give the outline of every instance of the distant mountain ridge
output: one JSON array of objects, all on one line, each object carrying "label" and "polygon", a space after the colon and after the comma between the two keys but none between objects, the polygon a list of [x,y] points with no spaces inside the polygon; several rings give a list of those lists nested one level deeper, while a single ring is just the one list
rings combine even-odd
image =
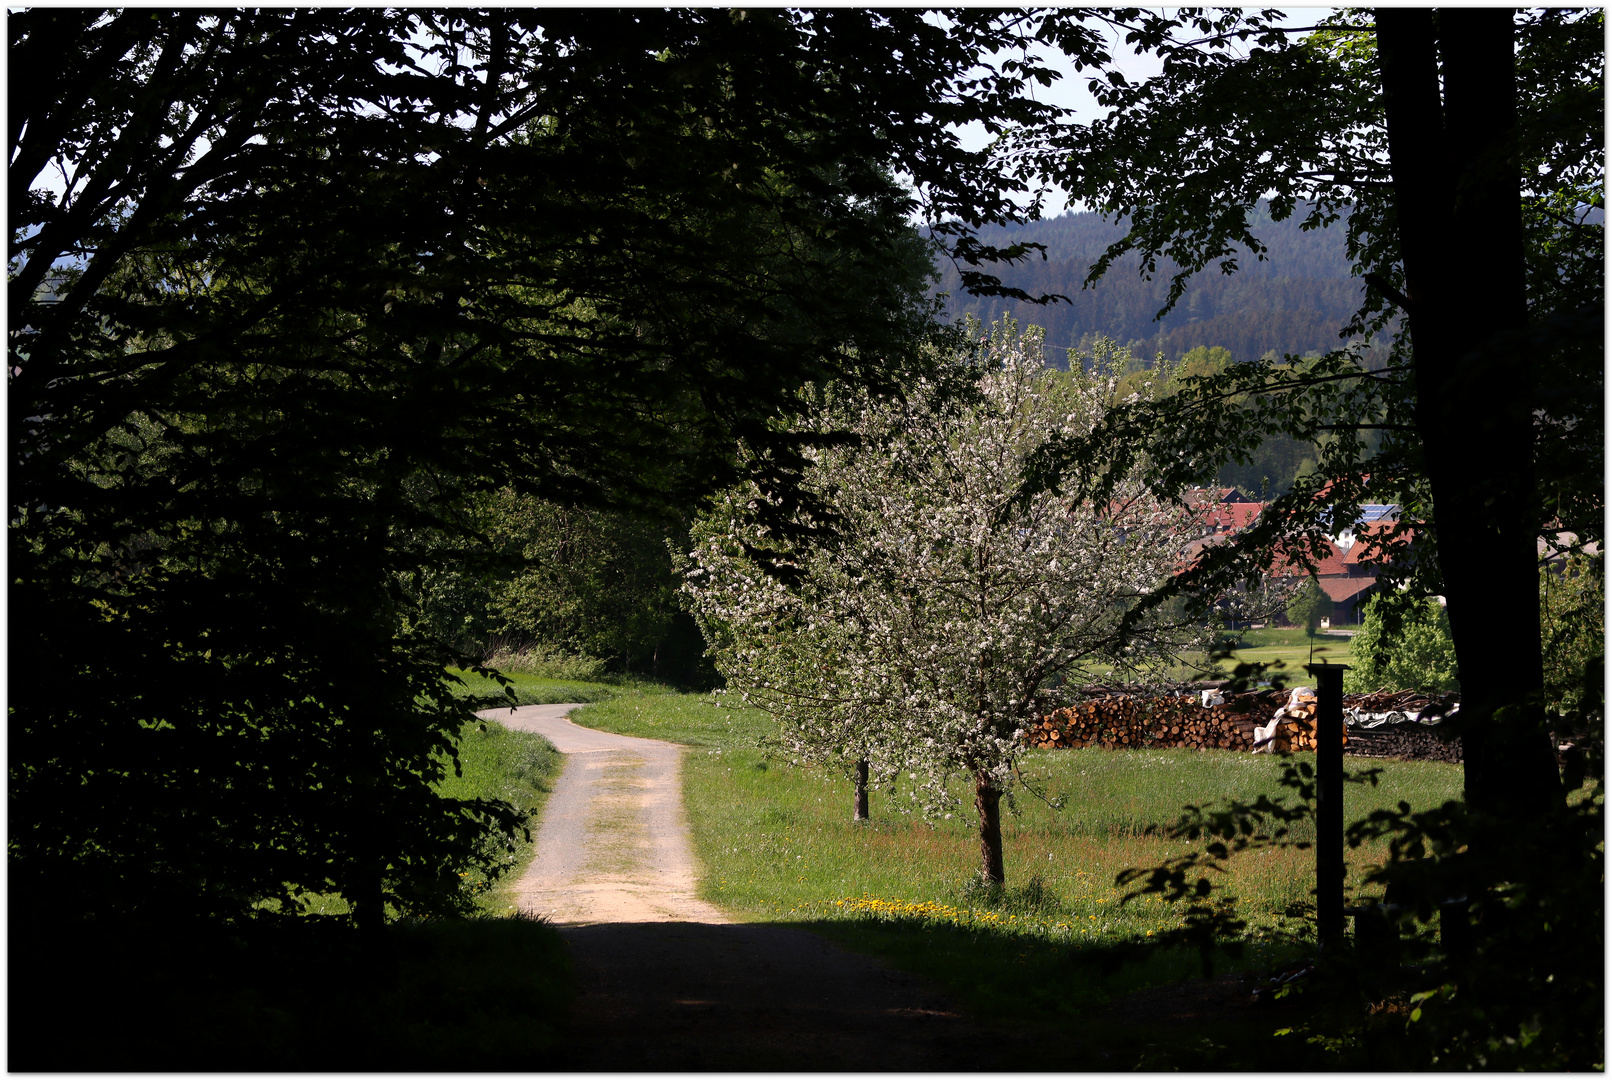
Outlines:
[{"label": "distant mountain ridge", "polygon": [[1242,251],[1236,274],[1224,275],[1214,265],[1192,278],[1176,309],[1158,323],[1153,316],[1165,303],[1173,267],[1162,262],[1152,281],[1142,280],[1135,255],[1117,263],[1094,289],[1080,288],[1091,264],[1123,233],[1123,227],[1092,212],[1075,212],[1018,226],[981,228],[981,241],[1001,245],[1025,240],[1046,245],[1046,261],[1034,254],[1026,263],[991,269],[1003,282],[1033,294],[1062,293],[1072,302],[1036,305],[994,297],[976,298],[963,294],[955,266],[941,259],[936,292],[948,294],[946,313],[953,322],[970,313],[987,324],[1005,314],[1045,329],[1049,363],[1065,367],[1065,351],[1104,335],[1130,347],[1138,357],[1149,361],[1160,351],[1172,360],[1198,346],[1222,346],[1238,361],[1252,361],[1270,352],[1301,355],[1339,348],[1338,332],[1361,303],[1363,284],[1351,275],[1341,226],[1306,232],[1298,228],[1297,215],[1282,222],[1271,222],[1266,207],[1259,207],[1251,232],[1270,249],[1264,262]]}]

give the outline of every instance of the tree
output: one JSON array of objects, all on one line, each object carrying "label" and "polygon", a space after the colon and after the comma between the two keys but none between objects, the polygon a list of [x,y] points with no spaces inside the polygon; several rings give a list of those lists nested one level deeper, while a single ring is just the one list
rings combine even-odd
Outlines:
[{"label": "tree", "polygon": [[469,514],[481,539],[463,544],[463,565],[451,565],[407,583],[418,598],[419,620],[439,639],[456,643],[468,656],[535,648],[592,657],[621,670],[653,671],[680,612],[669,545],[682,546],[687,524],[587,506],[567,506],[505,489],[473,499]]},{"label": "tree", "polygon": [[1460,692],[1455,653],[1444,608],[1433,598],[1424,598],[1414,604],[1408,612],[1401,612],[1396,628],[1385,625],[1383,597],[1374,595],[1365,605],[1361,624],[1352,641],[1350,669],[1344,675],[1345,692],[1368,693],[1383,689],[1413,689],[1436,694]]},{"label": "tree", "polygon": [[[1598,744],[1588,765],[1559,771],[1546,721],[1539,610],[1538,543],[1572,551],[1603,542],[1603,30],[1600,10],[1404,9],[1341,12],[1316,27],[1286,30],[1269,11],[1121,13],[1133,43],[1164,59],[1159,78],[1091,84],[1108,117],[1048,138],[1053,171],[1074,196],[1129,220],[1130,230],[1091,270],[1093,282],[1123,253],[1137,251],[1150,275],[1169,259],[1174,303],[1190,274],[1214,262],[1227,272],[1264,249],[1248,225],[1257,199],[1270,196],[1273,219],[1301,214],[1304,227],[1341,226],[1365,291],[1359,316],[1341,332],[1391,336],[1390,363],[1379,369],[1342,350],[1284,370],[1242,364],[1174,399],[1115,411],[1102,432],[1048,451],[1031,486],[1083,470],[1099,495],[1104,472],[1145,453],[1147,476],[1161,487],[1179,486],[1249,452],[1270,429],[1318,444],[1317,470],[1266,509],[1259,522],[1138,607],[1254,575],[1285,547],[1323,555],[1327,522],[1355,516],[1362,501],[1399,503],[1401,524],[1373,539],[1370,553],[1407,602],[1442,593],[1461,678],[1466,801],[1426,812],[1381,815],[1352,836],[1392,836],[1394,857],[1374,874],[1417,896],[1417,920],[1451,897],[1466,896],[1478,939],[1471,957],[1444,956],[1439,987],[1394,1035],[1429,1065],[1600,1067],[1601,1012],[1600,913],[1604,883],[1600,802],[1563,796],[1601,768]],[[1600,731],[1600,683],[1590,682],[1571,723]],[[1243,831],[1264,827],[1244,808],[1224,820]]]},{"label": "tree", "polygon": [[1327,617],[1331,610],[1331,602],[1314,577],[1309,577],[1287,606],[1286,613],[1288,620],[1296,626],[1303,626],[1307,634],[1313,639],[1323,619]]},{"label": "tree", "polygon": [[570,508],[503,492],[491,508],[486,526],[494,541],[517,546],[525,570],[495,583],[488,600],[491,631],[511,642],[534,642],[603,658],[625,669],[658,675],[661,650],[667,643],[679,612],[671,546],[684,547],[687,526],[585,508]]},{"label": "tree", "polygon": [[[1286,538],[1320,556],[1327,518],[1371,500],[1401,504],[1404,526],[1374,541],[1373,559],[1423,595],[1444,594],[1465,680],[1463,722],[1470,804],[1491,815],[1549,815],[1562,797],[1538,703],[1536,538],[1568,530],[1582,543],[1600,537],[1599,277],[1583,264],[1599,246],[1600,183],[1599,12],[1425,10],[1343,14],[1298,33],[1257,12],[1116,13],[1136,45],[1164,59],[1162,75],[1137,84],[1120,77],[1091,84],[1108,117],[1049,138],[1050,170],[1073,195],[1129,220],[1129,231],[1091,269],[1092,283],[1125,252],[1137,251],[1150,274],[1170,259],[1173,304],[1190,274],[1214,262],[1233,273],[1243,253],[1263,254],[1247,223],[1258,200],[1269,195],[1273,219],[1300,213],[1307,228],[1342,225],[1357,271],[1371,287],[1345,334],[1393,333],[1395,353],[1387,368],[1370,369],[1344,350],[1279,372],[1265,364],[1239,365],[1176,399],[1117,411],[1103,435],[1049,455],[1043,477],[1055,480],[1063,463],[1108,462],[1145,449],[1163,486],[1178,486],[1248,454],[1271,429],[1322,446],[1318,469],[1267,510],[1259,524],[1175,584],[1185,591],[1252,574]],[[1451,274],[1450,266],[1494,267],[1480,276]],[[1382,443],[1368,451],[1365,431],[1381,431]],[[1257,400],[1238,410],[1231,402],[1245,393]],[[1489,633],[1497,618],[1514,633]]]},{"label": "tree", "polygon": [[[916,290],[909,217],[919,201],[978,223],[1016,215],[997,151],[967,152],[933,121],[1006,123],[1046,114],[1020,86],[1025,66],[981,55],[1035,31],[1020,14],[962,13],[945,32],[913,12],[186,10],[37,8],[11,13],[11,204],[9,390],[12,604],[31,632],[13,637],[10,742],[10,864],[15,891],[63,917],[181,911],[231,920],[311,891],[340,890],[370,927],[390,908],[429,914],[463,906],[462,870],[498,871],[523,816],[498,802],[444,800],[433,792],[466,714],[444,684],[443,663],[464,659],[421,614],[431,576],[486,556],[470,510],[474,496],[506,487],[557,502],[669,513],[739,477],[735,439],[766,451],[758,481],[786,503],[802,446],[773,420],[805,384],[847,378],[888,393],[904,378],[929,315]],[[947,235],[963,260],[986,267],[994,254],[960,223]],[[892,169],[913,177],[916,197],[890,181]]]},{"label": "tree", "polygon": [[766,523],[763,492],[751,485],[732,492],[696,527],[686,586],[731,691],[777,718],[783,745],[794,755],[846,765],[867,761],[879,779],[911,772],[929,813],[950,804],[946,781],[960,774],[972,782],[979,829],[982,882],[1004,882],[999,805],[1012,786],[1026,728],[1054,706],[1066,681],[1088,663],[1107,664],[1124,673],[1158,672],[1202,630],[1152,620],[1125,644],[1116,636],[1126,607],[1169,574],[1189,534],[1187,514],[1166,511],[1134,480],[1117,484],[1103,503],[1073,503],[1048,493],[1017,502],[1020,472],[1028,455],[1055,433],[1091,430],[1110,403],[1118,375],[1114,365],[1073,365],[1068,375],[1043,369],[1040,338],[1003,323],[969,349],[964,376],[978,388],[973,400],[958,401],[934,383],[920,383],[902,402],[882,403],[848,386],[809,421],[818,431],[850,430],[858,442],[816,450],[804,481],[833,510],[833,533],[811,547],[788,542]]},{"label": "tree", "polygon": [[1600,668],[1604,666],[1605,616],[1604,559],[1599,555],[1577,555],[1564,560],[1560,566],[1547,566],[1540,571],[1540,617],[1544,643],[1546,705],[1561,714],[1585,713],[1592,695],[1586,692],[1586,685],[1600,683]]}]

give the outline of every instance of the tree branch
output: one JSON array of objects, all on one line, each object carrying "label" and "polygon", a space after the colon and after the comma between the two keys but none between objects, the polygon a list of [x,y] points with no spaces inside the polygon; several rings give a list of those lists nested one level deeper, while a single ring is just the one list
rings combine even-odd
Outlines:
[{"label": "tree branch", "polygon": [[1380,274],[1376,272],[1371,272],[1364,275],[1364,280],[1398,308],[1408,314],[1414,314],[1414,302],[1396,289]]}]

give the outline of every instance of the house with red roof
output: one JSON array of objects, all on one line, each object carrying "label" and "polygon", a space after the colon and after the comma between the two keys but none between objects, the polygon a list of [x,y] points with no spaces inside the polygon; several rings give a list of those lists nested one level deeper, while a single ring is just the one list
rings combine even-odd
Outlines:
[{"label": "house with red roof", "polygon": [[[1326,541],[1326,551],[1315,567],[1316,581],[1332,603],[1330,622],[1335,625],[1360,623],[1364,606],[1377,589],[1383,544],[1407,541],[1414,533],[1409,527],[1396,535],[1399,507],[1387,504],[1361,505],[1356,521]],[[1199,525],[1198,534],[1181,549],[1181,569],[1191,566],[1207,548],[1223,544],[1255,523],[1266,504],[1248,499],[1234,488],[1202,488],[1185,492],[1185,499]],[[1297,558],[1287,558],[1272,568],[1271,577],[1276,584],[1297,584],[1310,573]]]},{"label": "house with red roof", "polygon": [[1187,490],[1183,497],[1199,526],[1196,536],[1181,551],[1183,569],[1193,563],[1205,548],[1223,543],[1250,525],[1264,508],[1264,503],[1249,499],[1235,488],[1199,488]]},{"label": "house with red roof", "polygon": [[[1331,625],[1359,624],[1364,606],[1379,586],[1378,578],[1383,544],[1406,542],[1415,534],[1412,528],[1400,529],[1397,506],[1386,504],[1362,505],[1357,519],[1326,542],[1326,555],[1316,564],[1315,579],[1332,603]],[[1200,488],[1186,492],[1184,498],[1200,526],[1196,536],[1181,551],[1181,570],[1193,564],[1205,549],[1225,543],[1255,522],[1266,504],[1248,498],[1234,488]],[[1276,584],[1297,584],[1310,573],[1295,557],[1274,565],[1270,575]]]},{"label": "house with red roof", "polygon": [[[1414,535],[1414,529],[1406,528],[1396,534],[1399,523],[1387,514],[1379,514],[1374,519],[1344,531],[1327,542],[1327,555],[1317,562],[1314,573],[1316,581],[1333,605],[1330,621],[1332,625],[1358,624],[1361,620],[1364,605],[1377,590],[1383,544],[1406,542]],[[1290,560],[1285,567],[1273,568],[1272,575],[1278,582],[1298,583],[1308,573],[1297,560]]]}]

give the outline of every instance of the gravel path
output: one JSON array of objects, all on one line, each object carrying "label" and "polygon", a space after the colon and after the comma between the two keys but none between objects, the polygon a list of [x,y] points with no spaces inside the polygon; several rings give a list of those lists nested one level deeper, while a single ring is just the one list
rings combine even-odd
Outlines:
[{"label": "gravel path", "polygon": [[479,714],[515,729],[541,734],[568,758],[547,804],[536,840],[537,857],[516,885],[517,906],[561,926],[679,921],[723,924],[729,921],[721,911],[697,899],[694,855],[680,797],[681,746],[663,741],[624,736],[578,727],[565,717],[577,704],[527,706]]},{"label": "gravel path", "polygon": [[517,886],[520,907],[547,916],[566,936],[581,987],[569,1021],[567,1057],[543,1067],[611,1071],[710,1070],[977,1070],[991,1068],[1009,1035],[970,1024],[934,988],[865,957],[845,952],[809,932],[785,926],[737,923],[696,896],[696,866],[680,796],[680,746],[579,728],[564,717],[576,704],[490,710],[481,716],[547,737],[567,758],[536,837],[538,856]]}]

